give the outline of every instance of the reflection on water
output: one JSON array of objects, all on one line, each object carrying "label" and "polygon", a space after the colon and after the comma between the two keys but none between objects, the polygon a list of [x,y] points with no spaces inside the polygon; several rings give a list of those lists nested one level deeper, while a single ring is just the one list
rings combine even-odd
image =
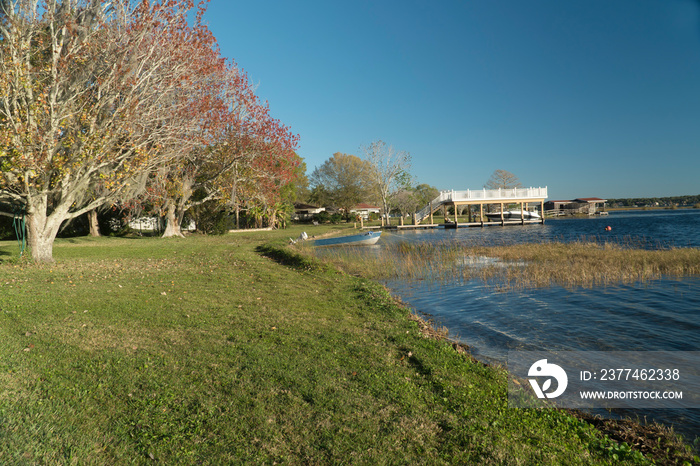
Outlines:
[{"label": "reflection on water", "polygon": [[[566,289],[556,286],[543,289],[533,289],[498,291],[479,281],[445,284],[425,282],[387,281],[387,286],[404,301],[421,313],[430,315],[436,324],[448,327],[451,335],[471,346],[475,357],[494,362],[504,362],[510,349],[533,350],[650,351],[700,351],[700,277],[682,279],[663,279],[644,284],[610,286],[594,289]],[[489,244],[513,244],[554,240],[567,241],[590,237],[650,248],[661,247],[700,247],[700,210],[611,213],[609,217],[549,221],[544,225],[474,228],[451,230],[412,231],[383,235],[382,241],[440,242],[449,241]],[[678,430],[691,436],[700,434],[700,414],[697,410],[669,411],[637,410],[640,416],[649,415],[660,421],[675,424]],[[612,226],[612,234],[605,235],[603,228],[608,225]]]}]

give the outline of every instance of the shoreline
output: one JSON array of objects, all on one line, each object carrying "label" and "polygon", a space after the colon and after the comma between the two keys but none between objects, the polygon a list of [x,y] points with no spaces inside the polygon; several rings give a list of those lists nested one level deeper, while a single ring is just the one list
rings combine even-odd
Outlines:
[{"label": "shoreline", "polygon": [[672,207],[664,206],[642,207],[633,207],[610,207],[606,208],[606,211],[648,211],[665,210],[669,211],[680,210],[698,210],[698,208],[694,206],[682,206]]},{"label": "shoreline", "polygon": [[[652,457],[662,465],[667,457],[665,453],[666,445],[678,443],[678,438],[670,427],[656,422],[642,423],[627,417],[617,419],[590,413],[584,410],[557,407],[556,410],[565,413],[591,425],[600,432],[617,442],[631,445],[647,457]],[[507,371],[502,365],[494,366],[488,362],[480,360],[471,355],[470,346],[458,340],[450,338],[446,327],[436,329],[429,319],[425,319],[408,307],[409,312],[408,319],[417,322],[424,336],[439,341],[444,340],[450,344],[454,350],[475,362],[491,368]],[[395,298],[400,306],[407,307],[399,298]],[[684,442],[688,445],[691,440],[685,438]]]},{"label": "shoreline", "polygon": [[[661,460],[663,465],[664,452],[668,444],[678,440],[670,427],[657,422],[645,423],[636,421],[628,416],[624,416],[620,418],[606,417],[580,410],[557,408],[560,412],[564,412],[590,424],[605,435],[618,442],[624,442],[630,445],[635,445],[635,449],[647,455],[655,456],[657,461]],[[446,327],[436,327],[430,317],[414,309],[402,301],[400,297],[394,296],[385,286],[381,285],[397,304],[409,310],[408,319],[417,322],[424,336],[435,340],[447,342],[457,353],[462,354],[474,361],[489,367],[493,367],[490,363],[474,358],[471,354],[469,344],[451,338]],[[687,446],[694,439],[685,439]],[[354,274],[361,273],[354,269]]]}]

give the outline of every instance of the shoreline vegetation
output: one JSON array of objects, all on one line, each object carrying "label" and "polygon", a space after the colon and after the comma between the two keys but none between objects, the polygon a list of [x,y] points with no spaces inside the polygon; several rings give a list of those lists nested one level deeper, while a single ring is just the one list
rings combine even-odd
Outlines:
[{"label": "shoreline vegetation", "polygon": [[[85,238],[57,239],[54,264],[33,265],[16,257],[17,243],[0,241],[0,377],[3,389],[0,393],[0,463],[82,464],[147,463],[151,461],[214,464],[238,462],[274,463],[593,464],[690,464],[699,459],[668,429],[615,421],[585,420],[559,410],[519,410],[507,408],[506,372],[478,362],[391,297],[381,285],[365,277],[353,276],[286,246],[287,239],[302,232],[301,227],[288,230],[217,236],[193,235],[185,239],[135,238]],[[330,232],[332,228],[320,227],[318,233]]]},{"label": "shoreline vegetation", "polygon": [[700,209],[700,203],[692,205],[686,205],[650,206],[630,206],[610,207],[606,207],[605,211],[639,211],[672,210],[681,210]]},{"label": "shoreline vegetation", "polygon": [[[645,244],[630,239],[624,244],[606,242],[597,238],[584,238],[573,242],[554,241],[495,246],[451,242],[423,243],[402,242],[385,244],[378,250],[364,250],[360,248],[341,248],[321,252],[322,259],[349,273],[377,279],[404,279],[449,282],[479,279],[501,290],[551,286],[556,285],[567,288],[578,287],[593,287],[649,281],[663,277],[679,277],[700,275],[700,248],[647,249]],[[300,246],[300,251],[305,254],[311,253],[311,248]]]}]

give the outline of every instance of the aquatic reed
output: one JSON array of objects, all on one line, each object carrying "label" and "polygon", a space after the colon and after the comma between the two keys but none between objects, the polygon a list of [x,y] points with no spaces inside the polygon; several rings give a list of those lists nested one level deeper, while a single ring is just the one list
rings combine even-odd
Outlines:
[{"label": "aquatic reed", "polygon": [[491,246],[450,242],[426,243],[401,242],[384,244],[381,248],[339,248],[317,252],[323,260],[346,272],[382,279],[430,280],[440,282],[457,282],[476,279],[502,287],[511,288],[538,287],[557,285],[565,287],[593,287],[624,283],[642,282],[663,277],[679,277],[700,275],[700,248],[686,248],[649,249],[647,244],[633,239],[619,243],[604,242],[596,238],[583,238],[573,242],[562,241]]}]

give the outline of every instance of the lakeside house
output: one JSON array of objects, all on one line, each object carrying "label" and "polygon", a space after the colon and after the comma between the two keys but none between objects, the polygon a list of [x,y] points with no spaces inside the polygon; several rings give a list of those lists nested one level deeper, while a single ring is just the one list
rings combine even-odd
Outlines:
[{"label": "lakeside house", "polygon": [[[166,227],[161,221],[161,218],[157,217],[140,217],[129,221],[128,225],[131,229],[141,231],[159,231]],[[191,232],[196,230],[196,224],[193,219],[188,221],[190,222],[181,226],[181,231],[189,231]]]},{"label": "lakeside house", "polygon": [[295,212],[294,216],[294,220],[304,220],[309,219],[313,217],[313,215],[317,214],[326,210],[324,207],[319,207],[314,205],[301,203],[294,203],[294,208]]},{"label": "lakeside house", "polygon": [[364,220],[368,220],[371,213],[380,214],[380,207],[374,206],[364,203],[360,203],[350,210],[350,212],[361,216]]},{"label": "lakeside house", "polygon": [[572,214],[584,214],[593,215],[600,212],[604,212],[607,200],[596,197],[590,197],[588,198],[578,198],[571,200],[556,200],[548,201],[543,205],[546,211],[561,215]]}]

